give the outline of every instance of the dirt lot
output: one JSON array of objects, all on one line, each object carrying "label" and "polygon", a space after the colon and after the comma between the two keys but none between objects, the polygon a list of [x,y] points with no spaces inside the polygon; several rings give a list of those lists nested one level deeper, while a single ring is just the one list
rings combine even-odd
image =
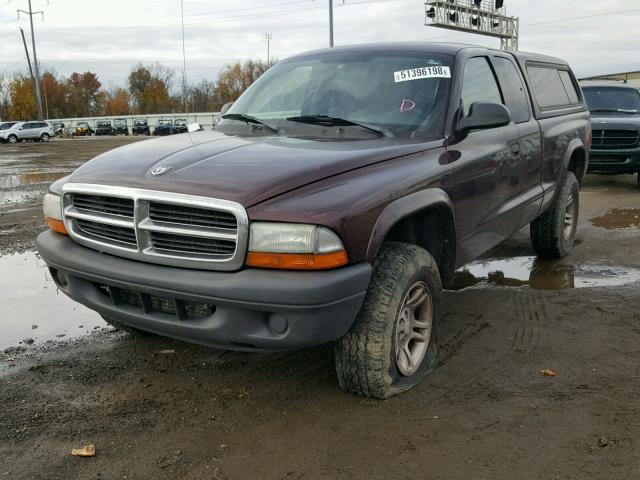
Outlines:
[{"label": "dirt lot", "polygon": [[[525,230],[457,277],[460,290],[447,292],[440,366],[423,386],[383,403],[341,393],[334,378],[331,346],[284,354],[243,354],[218,351],[153,337],[139,338],[104,328],[95,315],[57,295],[32,250],[34,235],[42,229],[38,202],[46,183],[103,150],[131,140],[117,139],[87,140],[0,147],[0,284],[5,309],[0,319],[0,364],[0,479],[508,479],[640,479],[640,253],[640,192],[632,177],[589,177],[583,191],[579,242],[572,256],[560,262],[535,262]],[[69,450],[94,443],[98,456],[87,459],[72,457]],[[11,332],[25,327],[35,343],[27,345]],[[24,180],[25,173],[46,175],[39,180]],[[542,376],[541,369],[554,369],[556,377]]]}]

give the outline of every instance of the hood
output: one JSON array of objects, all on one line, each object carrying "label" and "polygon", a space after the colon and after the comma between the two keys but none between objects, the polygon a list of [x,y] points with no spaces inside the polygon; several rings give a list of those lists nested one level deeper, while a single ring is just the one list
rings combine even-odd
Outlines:
[{"label": "hood", "polygon": [[640,130],[640,114],[622,114],[613,112],[609,113],[596,112],[591,114],[592,116],[592,128],[596,130]]},{"label": "hood", "polygon": [[[419,143],[415,141],[389,138],[332,142],[274,136],[262,137],[240,137],[210,131],[185,134],[134,143],[102,154],[76,170],[70,178],[70,182],[115,185],[213,197],[238,202],[247,208],[292,189],[350,170],[393,158],[434,148],[443,142]],[[150,171],[157,167],[163,167],[160,174],[152,175]]]}]

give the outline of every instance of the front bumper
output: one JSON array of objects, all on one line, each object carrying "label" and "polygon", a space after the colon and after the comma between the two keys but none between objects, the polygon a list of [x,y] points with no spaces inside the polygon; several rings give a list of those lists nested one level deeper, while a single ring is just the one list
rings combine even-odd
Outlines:
[{"label": "front bumper", "polygon": [[[363,263],[336,270],[320,272],[298,272],[249,269],[231,273],[195,270],[155,265],[108,255],[80,246],[67,237],[47,230],[37,237],[37,247],[60,289],[71,298],[107,317],[135,328],[182,340],[221,348],[250,351],[263,350],[290,350],[329,342],[344,335],[352,324],[362,304],[371,276],[371,265]],[[196,309],[198,316],[190,316],[188,311]],[[192,307],[206,304],[206,308]]]},{"label": "front bumper", "polygon": [[640,149],[612,150],[606,150],[592,149],[590,153],[588,171],[595,173],[634,173],[640,171]]}]

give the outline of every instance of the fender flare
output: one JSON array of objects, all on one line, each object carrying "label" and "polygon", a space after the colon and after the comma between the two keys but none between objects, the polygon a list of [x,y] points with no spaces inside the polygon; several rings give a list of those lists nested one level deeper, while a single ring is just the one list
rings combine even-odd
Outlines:
[{"label": "fender flare", "polygon": [[[405,196],[394,201],[386,206],[379,215],[374,225],[369,241],[366,253],[366,259],[371,262],[376,256],[385,238],[391,229],[399,222],[417,212],[434,207],[444,209],[450,214],[451,218],[454,222],[453,227],[454,231],[453,262],[455,265],[455,218],[453,204],[446,192],[439,188],[433,188],[424,190]],[[447,263],[451,262],[450,258]]]},{"label": "fender flare", "polygon": [[563,175],[567,171],[572,157],[575,152],[579,149],[583,150],[585,153],[585,166],[582,178],[578,178],[578,181],[581,185],[588,168],[588,150],[580,138],[575,138],[570,142],[565,150],[563,157]]}]

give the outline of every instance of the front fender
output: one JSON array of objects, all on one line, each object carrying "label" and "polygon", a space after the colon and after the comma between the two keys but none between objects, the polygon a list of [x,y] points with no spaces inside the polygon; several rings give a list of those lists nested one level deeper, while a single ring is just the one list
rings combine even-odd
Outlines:
[{"label": "front fender", "polygon": [[384,208],[376,220],[369,242],[366,254],[367,261],[373,261],[377,254],[384,240],[394,225],[415,213],[431,208],[444,208],[454,219],[454,208],[451,200],[445,191],[439,188],[432,188],[416,192],[396,200],[391,203]]}]

